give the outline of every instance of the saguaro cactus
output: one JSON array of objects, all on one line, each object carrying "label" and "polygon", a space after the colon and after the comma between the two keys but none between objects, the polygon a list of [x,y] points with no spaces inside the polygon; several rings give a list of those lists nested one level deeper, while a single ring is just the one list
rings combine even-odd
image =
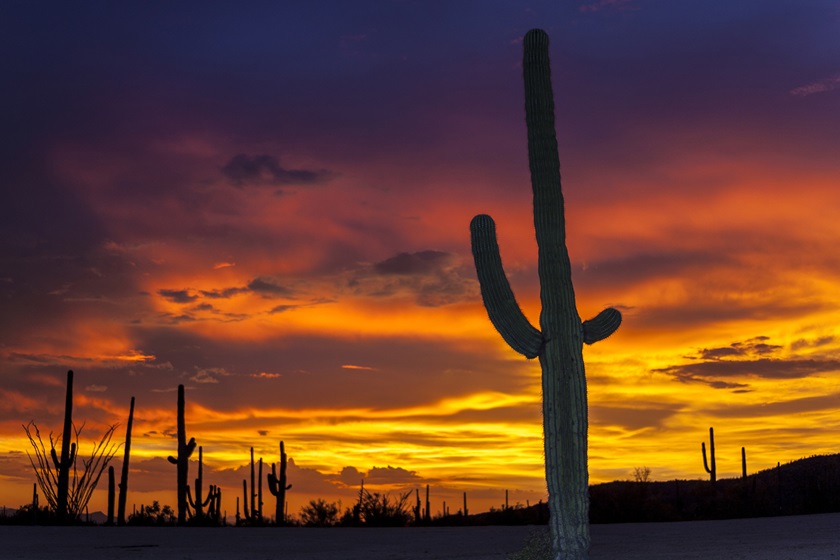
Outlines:
[{"label": "saguaro cactus", "polygon": [[742,468],[742,478],[746,479],[748,475],[747,474],[747,464],[745,447],[742,446],[741,450]]},{"label": "saguaro cactus", "polygon": [[123,463],[122,465],[121,478],[119,485],[119,492],[117,514],[117,524],[121,526],[126,525],[126,519],[125,515],[128,487],[129,463],[130,458],[131,438],[135,401],[135,397],[131,396],[130,409],[127,423]]},{"label": "saguaro cactus", "polygon": [[705,442],[701,442],[701,446],[704,468],[710,476],[710,480],[713,484],[716,482],[716,468],[715,453],[714,434],[713,427],[709,427],[710,443],[710,453],[709,451],[710,463],[707,458]]},{"label": "saguaro cactus", "polygon": [[177,452],[177,457],[169,456],[168,461],[177,466],[177,489],[178,515],[177,524],[182,525],[185,523],[188,509],[188,489],[189,459],[193,452],[196,446],[196,442],[193,437],[187,442],[186,437],[185,414],[185,404],[184,385],[178,385],[177,432],[178,445]]},{"label": "saguaro cactus", "polygon": [[196,520],[200,523],[204,521],[205,516],[204,511],[211,503],[214,498],[214,487],[211,485],[206,499],[203,499],[203,448],[199,445],[198,475],[195,481],[195,498],[194,500],[189,486],[187,486],[187,498],[189,506],[193,509]]},{"label": "saguaro cactus", "polygon": [[115,475],[113,466],[108,466],[108,487],[107,510],[107,518],[106,525],[114,525],[115,485]]},{"label": "saguaro cactus", "polygon": [[286,473],[287,467],[287,457],[284,447],[284,443],[281,439],[280,444],[280,472],[278,477],[275,463],[271,463],[271,472],[268,476],[268,485],[270,493],[276,498],[275,515],[275,522],[277,526],[283,526],[285,523],[285,491],[291,489],[292,485],[287,485],[287,477]]},{"label": "saguaro cactus", "polygon": [[422,510],[420,498],[419,489],[417,488],[415,489],[416,495],[416,504],[414,508],[415,525],[420,525],[422,518]]},{"label": "saguaro cactus", "polygon": [[534,220],[537,244],[541,303],[540,330],[531,325],[518,306],[503,269],[496,239],[495,224],[489,215],[477,215],[470,224],[473,254],[483,300],[491,321],[504,339],[513,349],[529,358],[539,357],[542,370],[544,437],[547,481],[551,514],[550,524],[554,559],[587,559],[590,540],[588,523],[587,412],[587,392],[582,350],[583,343],[591,344],[610,336],[620,326],[621,314],[613,308],[607,308],[592,319],[582,323],[576,308],[570,261],[565,241],[564,201],[561,186],[554,119],[554,108],[548,51],[548,36],[543,30],[531,30],[525,35],[523,64],[529,161],[534,204]]},{"label": "saguaro cactus", "polygon": [[56,504],[56,515],[59,523],[69,522],[68,513],[69,480],[70,470],[75,465],[76,451],[76,444],[71,442],[73,431],[72,419],[73,397],[73,370],[68,370],[67,377],[65,412],[62,436],[62,446],[60,458],[57,454],[55,448],[51,447],[51,454],[57,473]]}]

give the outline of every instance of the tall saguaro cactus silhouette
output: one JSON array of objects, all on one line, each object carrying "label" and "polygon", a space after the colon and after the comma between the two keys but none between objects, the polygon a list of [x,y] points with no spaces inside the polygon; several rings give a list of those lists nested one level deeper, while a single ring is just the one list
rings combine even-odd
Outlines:
[{"label": "tall saguaro cactus silhouette", "polygon": [[182,525],[186,522],[188,509],[188,487],[189,459],[193,452],[196,446],[196,440],[192,438],[187,442],[186,437],[185,414],[185,402],[184,385],[180,384],[178,388],[177,417],[177,438],[178,442],[177,457],[169,456],[168,461],[177,466],[177,501],[178,513],[177,524]]},{"label": "tall saguaro cactus silhouette", "polygon": [[554,559],[586,559],[589,547],[587,441],[587,393],[582,347],[608,337],[620,326],[621,312],[609,307],[592,319],[582,323],[576,308],[569,256],[566,245],[564,202],[561,186],[554,118],[554,108],[548,51],[548,36],[543,30],[531,30],[525,35],[523,64],[529,161],[534,204],[534,220],[538,251],[538,269],[542,307],[539,330],[531,325],[518,306],[503,269],[496,239],[495,224],[489,215],[477,215],[470,224],[473,255],[485,307],[492,322],[504,339],[513,349],[529,358],[539,357],[542,370],[544,441],[553,555]]},{"label": "tall saguaro cactus silhouette", "polygon": [[118,512],[117,513],[117,524],[121,526],[126,525],[126,508],[128,488],[128,481],[132,430],[135,401],[135,397],[131,396],[130,407],[126,431],[126,435],[124,449],[124,456],[121,474],[121,480],[119,484]]},{"label": "tall saguaro cactus silhouette", "polygon": [[59,459],[54,447],[50,451],[57,472],[56,513],[59,523],[65,523],[69,521],[68,511],[69,479],[71,467],[75,464],[76,444],[71,442],[73,426],[72,419],[73,397],[73,370],[68,370],[67,379],[64,422],[62,436],[62,447]]}]

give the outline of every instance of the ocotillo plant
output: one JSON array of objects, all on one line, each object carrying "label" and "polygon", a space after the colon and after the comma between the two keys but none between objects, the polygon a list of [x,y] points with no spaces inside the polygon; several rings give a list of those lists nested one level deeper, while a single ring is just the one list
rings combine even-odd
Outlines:
[{"label": "ocotillo plant", "polygon": [[177,424],[177,438],[178,442],[177,457],[169,456],[168,461],[177,466],[177,490],[178,512],[177,524],[182,525],[186,522],[188,508],[188,488],[189,458],[192,454],[196,446],[196,442],[194,438],[190,438],[188,443],[186,439],[184,385],[178,385]]},{"label": "ocotillo plant", "polygon": [[713,427],[709,427],[710,445],[709,453],[710,461],[707,461],[707,456],[705,442],[700,443],[702,452],[704,469],[710,476],[710,481],[715,484],[716,480],[716,471],[715,448]]},{"label": "ocotillo plant", "polygon": [[277,475],[275,462],[271,464],[271,472],[268,476],[268,485],[270,493],[276,498],[275,515],[275,522],[277,526],[283,526],[285,523],[285,494],[287,490],[291,489],[292,485],[287,485],[287,457],[284,446],[284,442],[280,440],[280,469],[279,476]]},{"label": "ocotillo plant", "polygon": [[69,370],[67,374],[67,380],[64,425],[63,426],[61,455],[59,459],[54,447],[51,448],[51,454],[57,473],[56,506],[56,515],[59,523],[64,523],[68,521],[69,476],[71,468],[75,465],[76,444],[71,442],[72,431],[73,383],[73,371]]},{"label": "ocotillo plant", "polygon": [[129,467],[131,442],[131,434],[132,430],[135,401],[135,397],[131,396],[130,407],[127,425],[124,452],[124,456],[119,487],[119,493],[117,513],[117,524],[121,526],[126,524],[125,512],[127,499]]},{"label": "ocotillo plant", "polygon": [[551,538],[554,558],[577,559],[587,558],[590,540],[588,523],[587,412],[587,391],[582,349],[584,343],[591,344],[610,336],[620,326],[621,314],[613,308],[607,308],[592,319],[582,323],[576,308],[570,261],[565,241],[564,199],[562,194],[554,119],[554,108],[548,51],[548,36],[543,30],[531,30],[525,35],[523,62],[528,150],[534,206],[534,220],[538,252],[538,270],[541,302],[540,329],[534,328],[519,308],[502,266],[493,219],[486,215],[477,215],[470,224],[473,253],[483,301],[492,323],[509,345],[527,358],[539,357],[542,371],[543,417],[547,484],[549,492]]},{"label": "ocotillo plant", "polygon": [[209,506],[213,496],[213,487],[211,486],[206,499],[202,499],[203,489],[203,448],[199,445],[198,475],[195,481],[195,498],[194,500],[189,486],[187,486],[187,498],[189,506],[194,510],[194,517],[197,522],[202,523],[205,517],[204,508]]}]

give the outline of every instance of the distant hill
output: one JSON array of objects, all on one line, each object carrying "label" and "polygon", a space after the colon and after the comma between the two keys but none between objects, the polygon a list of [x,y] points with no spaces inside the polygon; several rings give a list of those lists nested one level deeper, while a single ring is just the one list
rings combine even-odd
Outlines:
[{"label": "distant hill", "polygon": [[721,479],[712,484],[709,480],[675,480],[664,482],[642,482],[620,481],[596,485],[590,488],[591,503],[590,518],[593,523],[641,522],[739,518],[840,512],[840,454],[810,457],[749,475],[745,478]]},{"label": "distant hill", "polygon": [[[592,523],[655,522],[721,519],[840,512],[840,454],[809,457],[750,475],[745,478],[721,479],[712,484],[709,480],[674,480],[662,482],[617,481],[590,486],[590,519]],[[496,510],[471,515],[466,518],[454,516],[437,520],[438,525],[510,525],[547,523],[548,513],[547,504],[541,503],[528,506]]]}]

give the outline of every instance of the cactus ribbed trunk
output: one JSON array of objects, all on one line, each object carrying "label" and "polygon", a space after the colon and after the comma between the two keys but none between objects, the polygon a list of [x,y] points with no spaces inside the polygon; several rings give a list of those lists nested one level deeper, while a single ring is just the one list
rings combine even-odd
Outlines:
[{"label": "cactus ribbed trunk", "polygon": [[528,148],[534,206],[534,221],[538,251],[538,268],[541,304],[540,329],[533,327],[518,306],[502,267],[493,219],[486,215],[477,215],[471,223],[472,248],[483,300],[491,321],[511,348],[530,358],[539,357],[542,373],[545,462],[551,516],[550,525],[554,558],[582,560],[589,557],[587,440],[588,424],[587,391],[582,349],[584,343],[591,344],[610,336],[620,325],[621,313],[609,307],[593,318],[582,323],[577,311],[566,242],[565,222],[554,119],[554,108],[548,51],[548,36],[543,30],[532,30],[525,35],[523,62]]},{"label": "cactus ribbed trunk", "polygon": [[131,439],[135,401],[135,397],[131,397],[129,416],[127,422],[124,455],[121,474],[121,480],[119,484],[119,492],[117,512],[117,524],[121,526],[126,525],[126,509],[128,486],[129,464],[130,459]]}]

